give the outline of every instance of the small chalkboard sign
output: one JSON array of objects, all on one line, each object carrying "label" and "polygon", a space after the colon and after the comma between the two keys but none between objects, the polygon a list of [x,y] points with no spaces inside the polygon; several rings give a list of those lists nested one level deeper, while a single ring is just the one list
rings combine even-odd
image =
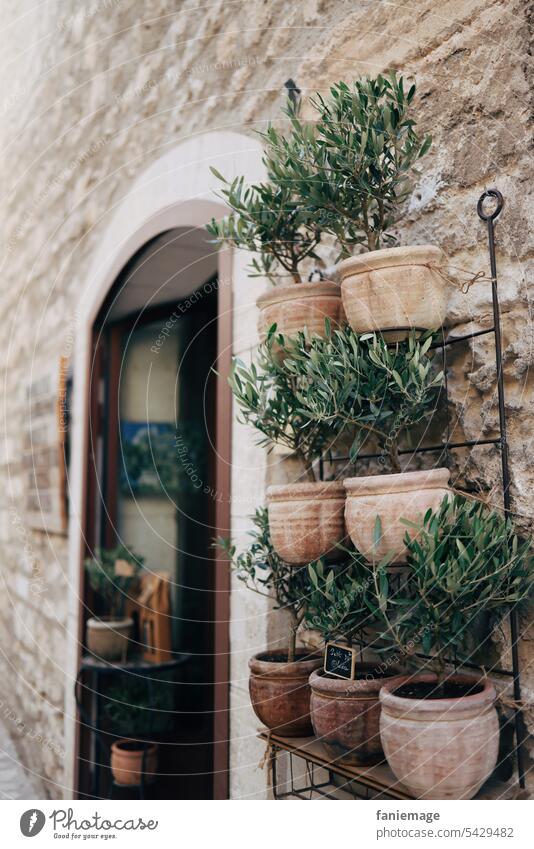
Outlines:
[{"label": "small chalkboard sign", "polygon": [[341,644],[328,642],[325,649],[324,668],[325,672],[336,677],[354,680],[355,674],[356,660],[357,650],[348,646]]}]

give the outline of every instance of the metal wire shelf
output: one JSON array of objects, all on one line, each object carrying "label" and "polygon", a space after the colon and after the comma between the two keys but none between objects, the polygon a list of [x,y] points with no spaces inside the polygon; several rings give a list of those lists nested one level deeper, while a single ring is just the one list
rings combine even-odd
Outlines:
[{"label": "metal wire shelf", "polygon": [[[413,799],[397,781],[388,766],[384,763],[367,767],[347,765],[339,762],[329,760],[320,742],[315,738],[286,738],[267,731],[259,733],[260,739],[264,741],[268,748],[268,764],[271,777],[270,784],[274,800],[280,800],[292,798],[304,800],[319,799],[333,800],[340,799]],[[281,757],[287,755],[287,776],[281,776],[282,769]]]},{"label": "metal wire shelf", "polygon": [[[386,762],[370,766],[349,765],[329,757],[320,740],[314,737],[304,738],[288,738],[265,730],[257,735],[267,746],[266,758],[269,774],[268,784],[274,800],[405,800],[410,800],[414,798],[395,777]],[[495,772],[480,790],[478,796],[483,799],[496,798],[514,798],[509,794],[514,792],[513,785],[499,777]]]},{"label": "metal wire shelf", "polygon": [[[443,452],[485,446],[495,446],[500,450],[503,491],[503,505],[506,516],[511,514],[510,484],[511,480],[509,467],[501,337],[501,327],[497,277],[494,225],[504,206],[503,195],[497,189],[487,189],[480,197],[477,204],[477,214],[482,221],[486,222],[491,275],[491,285],[493,316],[493,323],[491,327],[456,336],[450,334],[435,342],[429,347],[443,350],[444,393],[447,411],[446,424],[447,438],[437,445],[420,445],[399,450],[401,456],[436,452]],[[458,441],[451,441],[449,413],[446,351],[451,346],[490,334],[494,336],[495,347],[496,381],[499,415],[499,435],[493,438]],[[512,608],[510,615],[512,670],[507,670],[494,667],[490,670],[477,664],[465,663],[457,664],[453,657],[449,662],[453,666],[461,666],[512,678],[514,703],[518,705],[521,699],[521,677],[518,648],[519,631],[517,610]],[[526,729],[520,708],[516,706],[514,710],[517,768],[520,788],[525,788],[524,746],[526,735]],[[320,480],[324,479],[324,463],[352,463],[350,456],[334,456],[326,461],[323,457],[319,462]],[[381,452],[359,453],[356,462],[381,458]],[[495,203],[491,212],[485,212],[485,204],[490,198]],[[370,645],[363,640],[358,641],[363,648]],[[431,659],[421,653],[415,655],[422,659]]]}]

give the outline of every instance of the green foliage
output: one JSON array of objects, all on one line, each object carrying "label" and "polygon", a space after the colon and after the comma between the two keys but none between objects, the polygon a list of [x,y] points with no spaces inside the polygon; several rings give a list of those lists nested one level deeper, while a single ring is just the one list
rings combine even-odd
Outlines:
[{"label": "green foliage", "polygon": [[[129,592],[137,580],[144,561],[142,557],[133,553],[129,548],[123,545],[119,545],[112,549],[95,549],[94,556],[85,560],[84,565],[91,587],[101,598],[105,603],[111,616],[123,616],[124,606]],[[126,561],[131,567],[132,572],[130,576],[116,575],[115,563],[119,560]]]},{"label": "green foliage", "polygon": [[173,682],[152,677],[150,684],[147,679],[141,676],[134,676],[125,681],[117,681],[106,690],[104,701],[104,713],[116,733],[123,735],[135,735],[155,733],[164,733],[172,729],[175,719],[174,711],[175,703]]},{"label": "green foliage", "polygon": [[525,600],[531,593],[534,580],[534,561],[529,541],[519,539],[510,520],[491,510],[482,502],[457,496],[445,499],[437,511],[428,510],[420,526],[404,522],[418,532],[413,540],[406,535],[409,571],[398,592],[393,591],[385,563],[374,570],[374,581],[367,598],[369,609],[382,622],[382,636],[403,651],[408,644],[434,656],[437,670],[442,671],[447,657],[457,656],[464,660],[473,649],[472,636],[485,618],[498,623],[513,606]]},{"label": "green foliage", "polygon": [[[228,182],[215,168],[210,169],[224,185],[221,195],[232,210],[231,214],[218,221],[214,219],[207,225],[207,230],[218,244],[226,242],[256,254],[251,264],[251,276],[267,276],[274,285],[289,275],[295,283],[301,282],[299,267],[306,258],[317,258],[316,249],[322,237],[314,213],[307,210],[294,190],[293,183],[287,176],[287,168],[283,160],[286,154],[283,146],[278,147],[279,135],[270,127],[263,136],[265,143],[264,163],[267,170],[267,181],[252,185],[246,185],[243,176]],[[299,152],[293,143],[291,155],[299,159]]]},{"label": "green foliage", "polygon": [[217,539],[217,545],[223,550],[230,561],[237,577],[250,589],[275,600],[275,609],[284,609],[290,614],[292,622],[289,637],[289,659],[294,658],[296,633],[305,614],[306,606],[311,587],[310,577],[306,567],[295,567],[288,564],[279,557],[272,546],[269,529],[268,512],[266,508],[258,508],[251,518],[253,529],[250,533],[252,541],[248,549],[238,554],[235,547],[229,539]]},{"label": "green foliage", "polygon": [[285,446],[302,459],[307,467],[328,450],[345,426],[341,420],[320,423],[299,396],[298,380],[285,365],[279,352],[284,343],[283,337],[272,332],[258,350],[256,361],[249,366],[237,357],[234,361],[229,382],[241,412],[240,421],[251,426],[263,435],[259,440],[259,445],[270,446],[277,444]]},{"label": "green foliage", "polygon": [[350,644],[356,634],[362,632],[373,623],[366,602],[366,594],[371,574],[360,558],[354,556],[349,564],[342,564],[325,572],[325,567],[322,561],[308,565],[312,588],[310,594],[305,620],[307,627],[318,630],[326,641],[343,638]]},{"label": "green foliage", "polygon": [[241,176],[229,182],[214,168],[212,173],[225,185],[220,193],[233,212],[220,221],[212,220],[206,228],[218,243],[226,242],[257,254],[252,263],[252,276],[267,275],[275,284],[280,276],[289,274],[297,284],[301,279],[299,268],[305,258],[318,258],[316,251],[323,233],[334,235],[341,257],[350,255],[357,246],[372,250],[395,243],[391,231],[399,216],[400,206],[410,194],[416,162],[430,149],[431,137],[417,135],[412,114],[412,104],[416,89],[415,84],[408,85],[403,77],[392,71],[389,75],[358,79],[350,86],[343,82],[334,84],[327,99],[318,94],[310,101],[314,111],[312,120],[304,122],[291,104],[285,109],[290,129],[282,132],[272,125],[262,134],[267,180],[248,186]]},{"label": "green foliage", "polygon": [[[340,256],[349,256],[358,245],[372,251],[395,242],[389,231],[399,217],[399,210],[412,188],[412,176],[416,162],[429,150],[431,136],[418,137],[411,108],[416,89],[414,83],[407,88],[405,79],[393,72],[385,76],[358,79],[350,86],[343,82],[333,85],[326,100],[319,94],[311,101],[317,114],[312,127],[295,116],[292,121],[292,136],[288,142],[281,136],[271,141],[271,148],[278,148],[278,157],[286,161],[294,191],[323,232],[333,234],[340,246]],[[292,157],[292,150],[303,150],[301,157]]]},{"label": "green foliage", "polygon": [[242,421],[251,425],[265,435],[260,444],[280,443],[301,455],[309,467],[314,460],[327,453],[342,434],[351,434],[351,460],[355,461],[365,439],[372,435],[389,459],[394,469],[398,469],[398,440],[400,433],[432,414],[444,375],[435,367],[431,350],[432,333],[417,340],[414,333],[404,342],[389,347],[380,334],[357,334],[349,328],[333,330],[327,320],[325,337],[309,336],[302,332],[292,339],[277,335],[273,329],[264,344],[260,346],[256,363],[248,367],[240,360],[235,361],[230,383],[241,411]]},{"label": "green foliage", "polygon": [[272,546],[270,535],[267,509],[262,507],[257,509],[251,518],[253,529],[250,533],[252,541],[248,549],[238,555],[234,545],[227,539],[218,539],[218,544],[224,551],[231,562],[237,578],[242,581],[251,589],[274,598],[277,609],[287,609],[297,617],[305,607],[310,588],[310,579],[305,567],[297,568],[288,564],[279,557]]}]

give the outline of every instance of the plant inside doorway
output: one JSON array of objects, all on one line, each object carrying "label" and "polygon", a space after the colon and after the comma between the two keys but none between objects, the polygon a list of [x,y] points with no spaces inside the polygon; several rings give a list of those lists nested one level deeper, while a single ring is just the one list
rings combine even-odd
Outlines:
[{"label": "plant inside doorway", "polygon": [[102,605],[103,613],[97,617],[90,617],[87,622],[87,648],[95,657],[107,660],[125,660],[128,649],[128,644],[131,638],[134,623],[132,617],[125,614],[127,603],[133,601],[131,593],[137,584],[143,563],[143,558],[133,553],[128,547],[121,544],[111,549],[96,549],[92,557],[86,558],[84,564],[90,585]]}]

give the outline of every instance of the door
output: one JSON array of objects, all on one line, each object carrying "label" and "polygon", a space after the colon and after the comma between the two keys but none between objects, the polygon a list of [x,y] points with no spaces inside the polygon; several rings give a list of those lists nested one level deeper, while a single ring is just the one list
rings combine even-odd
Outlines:
[{"label": "door", "polygon": [[[90,466],[87,526],[89,548],[124,543],[143,558],[146,570],[167,573],[171,586],[173,651],[190,655],[179,686],[172,733],[160,748],[162,760],[160,771],[168,776],[156,783],[154,798],[226,798],[228,793],[228,657],[229,583],[227,563],[216,560],[213,538],[229,533],[230,433],[230,401],[225,376],[229,367],[231,330],[230,325],[229,290],[214,283],[201,287],[200,296],[142,311],[113,323],[99,322],[95,325],[95,348],[91,411]],[[80,788],[83,794],[90,751],[83,734],[80,743]],[[90,591],[86,596],[87,607],[92,610]]]}]

